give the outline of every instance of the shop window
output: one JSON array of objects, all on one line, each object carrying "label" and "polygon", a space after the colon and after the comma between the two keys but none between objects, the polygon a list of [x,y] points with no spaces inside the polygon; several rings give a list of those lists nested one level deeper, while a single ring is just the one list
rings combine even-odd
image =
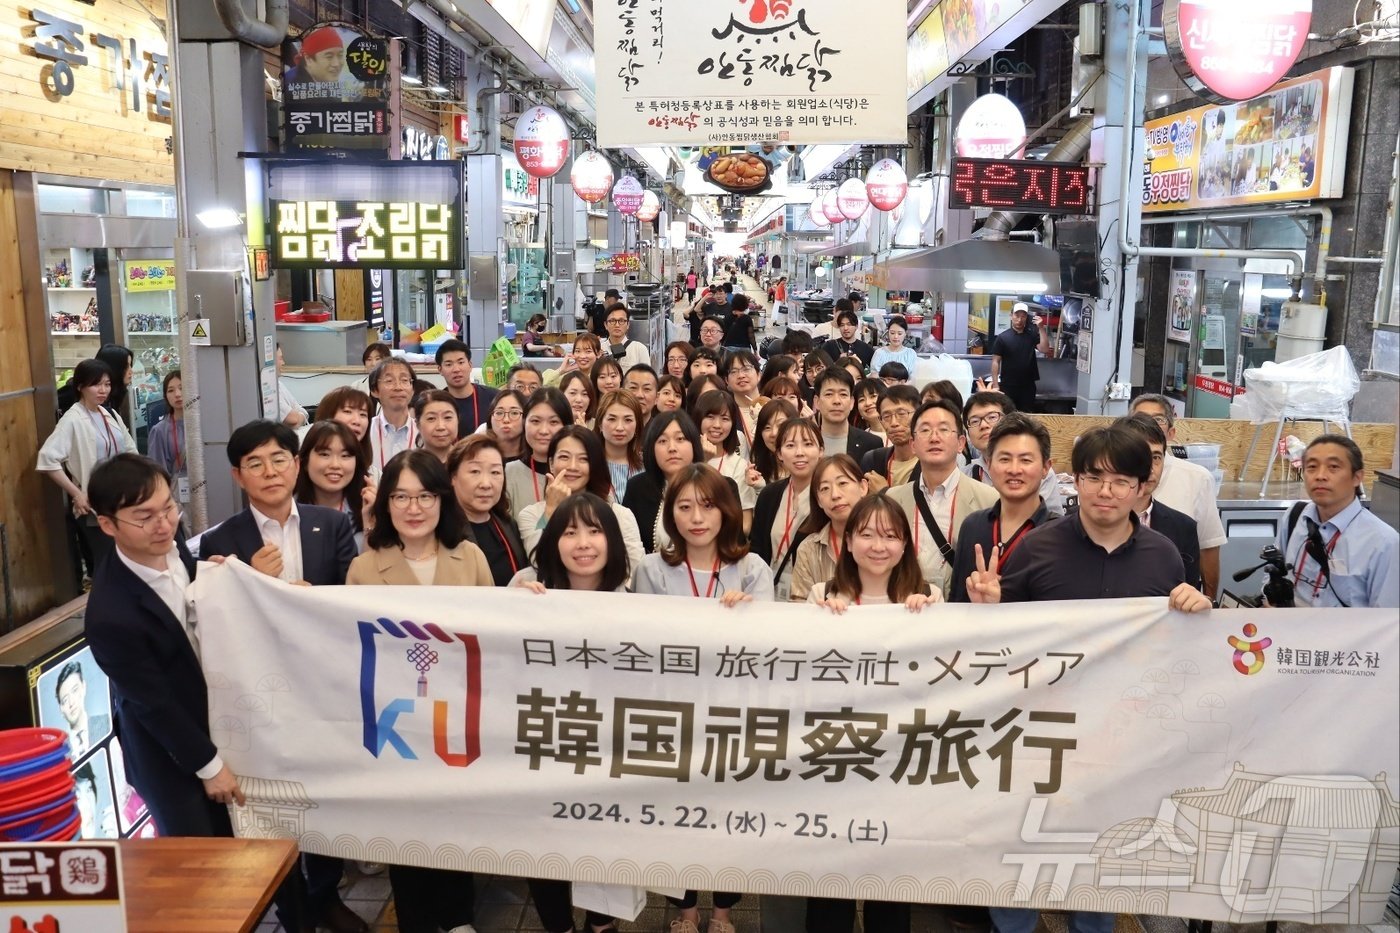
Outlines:
[{"label": "shop window", "polygon": [[126,214],[130,216],[171,218],[176,218],[175,196],[171,193],[135,190],[127,190],[126,195]]},{"label": "shop window", "polygon": [[1250,248],[1272,249],[1290,249],[1305,250],[1308,245],[1308,223],[1286,215],[1257,218],[1250,223],[1249,244]]},{"label": "shop window", "polygon": [[102,188],[41,184],[38,187],[39,210],[46,213],[101,214],[108,212],[108,191]]},{"label": "shop window", "polygon": [[1245,224],[1241,223],[1232,224],[1228,223],[1209,222],[1204,225],[1201,246],[1205,248],[1222,249],[1238,249],[1245,247]]}]

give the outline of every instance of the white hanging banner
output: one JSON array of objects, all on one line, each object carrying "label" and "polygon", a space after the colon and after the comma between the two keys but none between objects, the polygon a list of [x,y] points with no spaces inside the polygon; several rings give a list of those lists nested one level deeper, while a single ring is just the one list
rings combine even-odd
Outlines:
[{"label": "white hanging banner", "polygon": [[751,3],[637,3],[633,0],[599,0],[594,7],[598,92],[598,145],[607,148],[653,145],[687,146],[768,142],[799,144],[833,142],[906,143],[906,10],[897,3],[869,3],[856,10],[841,0],[755,0]]},{"label": "white hanging banner", "polygon": [[858,606],[840,618],[808,605],[748,603],[729,611],[711,599],[487,588],[290,586],[237,563],[201,567],[193,588],[216,745],[241,782],[249,803],[232,811],[239,834],[295,836],[304,850],[372,861],[645,886],[966,904],[1014,904],[1250,922],[1272,917],[1309,923],[1379,923],[1400,854],[1400,732],[1395,695],[1400,636],[1393,610],[1225,610],[1191,618],[1169,612],[1163,599],[980,606],[934,605],[915,617],[901,607]]}]

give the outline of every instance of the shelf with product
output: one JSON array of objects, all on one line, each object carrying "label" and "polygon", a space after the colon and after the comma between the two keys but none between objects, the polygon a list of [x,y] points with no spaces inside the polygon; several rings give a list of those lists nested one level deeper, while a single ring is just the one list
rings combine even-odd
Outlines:
[{"label": "shelf with product", "polygon": [[175,316],[174,268],[172,260],[161,258],[125,258],[121,265],[121,313],[124,341],[134,354],[131,389],[134,427],[142,436],[166,414],[162,390],[165,375],[179,367],[178,344],[174,328]]}]

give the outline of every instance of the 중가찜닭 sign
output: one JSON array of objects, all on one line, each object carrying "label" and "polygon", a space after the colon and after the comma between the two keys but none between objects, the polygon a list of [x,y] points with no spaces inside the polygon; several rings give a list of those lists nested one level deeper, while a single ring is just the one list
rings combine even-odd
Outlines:
[{"label": "\uc911\uac00\ucc1c\ub2ed sign", "polygon": [[1159,599],[981,606],[934,604],[914,620],[902,606],[855,607],[839,618],[816,606],[752,602],[728,611],[716,599],[475,587],[294,587],[235,562],[200,568],[193,591],[210,694],[211,735],[249,799],[230,811],[239,834],[296,836],[302,850],[372,861],[630,885],[963,904],[1016,904],[1213,919],[1367,923],[1381,918],[1400,854],[1400,731],[1394,694],[1400,635],[1392,610],[1225,610],[1185,619]]},{"label": "\uc911\uac00\ucc1c\ub2ed sign", "polygon": [[[594,11],[597,72],[598,145],[607,148],[647,145],[715,145],[764,141],[799,144],[830,142],[904,143],[906,137],[905,10],[896,3],[868,3],[857,12],[841,0],[755,0],[751,3],[638,3],[633,0],[600,0]],[[859,31],[851,30],[853,14],[859,16]]]}]

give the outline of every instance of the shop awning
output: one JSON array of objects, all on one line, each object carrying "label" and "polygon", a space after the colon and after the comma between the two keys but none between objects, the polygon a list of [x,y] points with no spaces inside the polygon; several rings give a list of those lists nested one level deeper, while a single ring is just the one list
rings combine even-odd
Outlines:
[{"label": "shop awning", "polygon": [[824,254],[834,243],[833,239],[828,238],[821,240],[810,240],[797,242],[795,249],[798,254],[803,255],[811,255]]},{"label": "shop awning", "polygon": [[876,264],[872,274],[872,284],[887,290],[912,290],[951,293],[974,291],[1015,293],[1058,292],[1060,280],[1060,258],[1054,250],[1026,242],[967,240],[946,246],[899,252]]},{"label": "shop awning", "polygon": [[871,255],[874,251],[868,241],[856,241],[829,248],[822,253],[833,258]]}]

